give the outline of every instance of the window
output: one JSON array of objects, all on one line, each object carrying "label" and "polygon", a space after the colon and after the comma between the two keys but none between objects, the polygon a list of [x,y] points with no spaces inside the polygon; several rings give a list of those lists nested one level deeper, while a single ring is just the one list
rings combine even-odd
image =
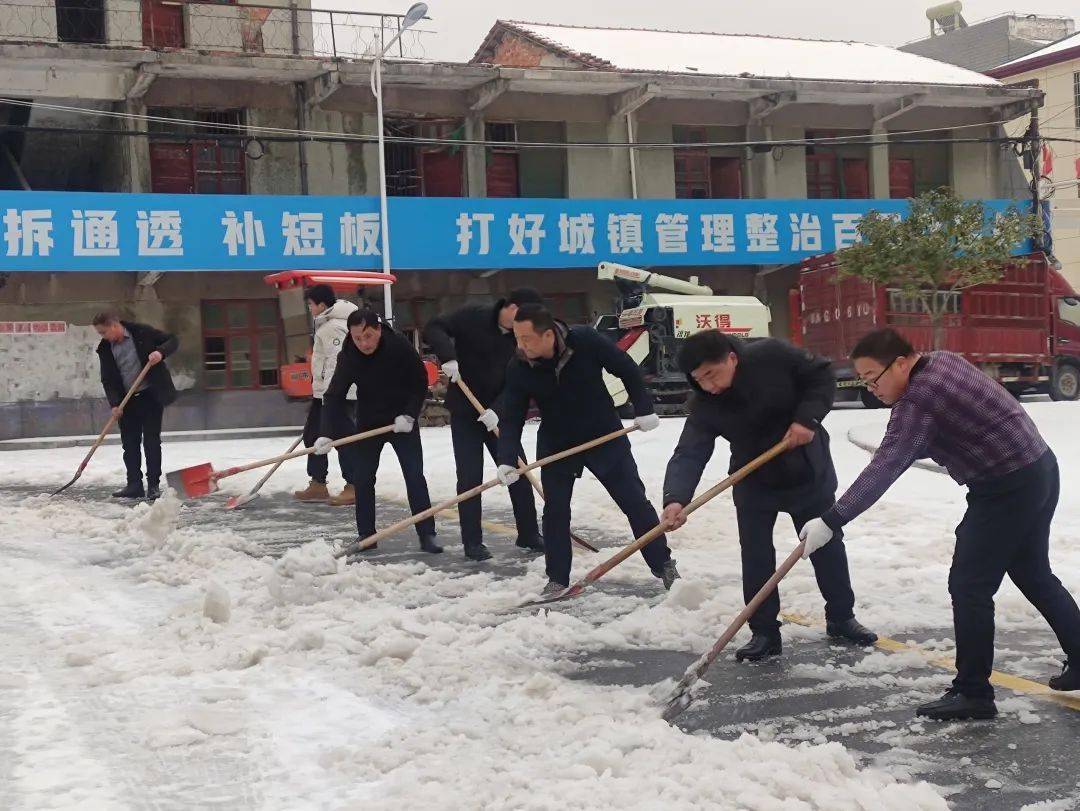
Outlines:
[{"label": "window", "polygon": [[[417,145],[406,142],[391,142],[386,144],[385,162],[388,196],[460,197],[463,193],[464,149],[456,146]],[[385,133],[387,137],[447,139],[461,139],[464,135],[464,126],[457,120],[392,120],[385,123]]]},{"label": "window", "polygon": [[277,388],[279,384],[279,368],[282,362],[281,324],[277,299],[248,301],[203,301],[202,307],[203,360],[204,382],[206,389],[248,389]]},{"label": "window", "polygon": [[[711,197],[710,161],[707,148],[688,147],[673,150],[676,199],[707,199]],[[706,141],[706,132],[704,128],[694,127],[673,127],[673,136],[676,143],[702,143]]]},{"label": "window", "polygon": [[237,135],[235,127],[243,125],[243,114],[242,110],[220,111],[204,111],[175,108],[151,108],[148,115],[196,121],[199,125],[188,125],[165,122],[150,122],[150,131],[191,132],[192,140],[176,141],[155,139],[150,144],[151,186],[153,193],[246,194],[246,182],[244,156],[240,140],[198,140],[199,135]]},{"label": "window", "polygon": [[520,184],[519,151],[516,145],[517,139],[516,126],[512,123],[486,123],[485,128],[485,141],[504,145],[488,147],[486,154],[486,175],[487,197],[515,198],[520,196]]},{"label": "window", "polygon": [[1075,124],[1076,128],[1080,129],[1080,72],[1075,72],[1073,77],[1074,81],[1074,110]]},{"label": "window", "polygon": [[1060,320],[1074,326],[1080,326],[1080,300],[1072,297],[1063,297],[1058,299],[1058,313]]}]

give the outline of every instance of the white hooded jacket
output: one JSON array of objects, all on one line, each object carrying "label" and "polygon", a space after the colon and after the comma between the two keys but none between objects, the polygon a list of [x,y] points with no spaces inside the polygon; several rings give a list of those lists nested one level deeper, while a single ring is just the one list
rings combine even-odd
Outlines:
[{"label": "white hooded jacket", "polygon": [[[335,370],[339,353],[347,336],[347,318],[359,308],[349,301],[339,299],[330,307],[314,318],[315,333],[311,365],[313,398],[322,399]],[[353,386],[346,397],[351,400],[356,400],[356,390]]]}]

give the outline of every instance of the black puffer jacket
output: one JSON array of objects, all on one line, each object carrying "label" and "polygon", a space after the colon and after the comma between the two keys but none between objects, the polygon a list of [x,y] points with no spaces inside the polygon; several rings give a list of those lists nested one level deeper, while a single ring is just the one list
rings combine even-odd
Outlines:
[{"label": "black puffer jacket", "polygon": [[[516,345],[513,332],[503,332],[498,323],[498,315],[505,302],[501,301],[493,306],[478,305],[468,306],[433,319],[425,328],[424,337],[442,363],[457,359],[461,377],[483,406],[500,411],[501,403],[500,398],[505,382],[507,364],[515,357]],[[450,384],[446,397],[446,405],[453,415],[476,417],[476,412],[457,385]]]},{"label": "black puffer jacket", "polygon": [[[639,367],[627,354],[590,326],[568,327],[560,322],[558,326],[558,344],[555,359],[532,362],[519,357],[509,364],[504,395],[505,417],[499,442],[498,464],[516,465],[520,437],[530,399],[535,400],[541,413],[541,425],[538,432],[537,455],[542,457],[561,451],[619,429],[622,425],[603,379],[603,370],[623,380],[637,417],[653,413],[654,409]],[[600,448],[616,447],[619,442],[628,445],[628,440],[623,437]]]},{"label": "black puffer jacket", "polygon": [[744,480],[744,486],[780,491],[805,487],[815,482],[835,490],[836,477],[829,449],[829,437],[821,422],[832,407],[835,391],[835,380],[828,362],[774,338],[750,342],[731,339],[738,363],[732,387],[719,395],[706,394],[689,375],[690,384],[695,390],[682,434],[667,468],[663,491],[664,504],[690,502],[719,436],[730,442],[731,456],[729,472],[734,472],[780,441],[794,422],[816,431],[812,443],[785,453],[760,468]]},{"label": "black puffer jacket", "polygon": [[[122,325],[132,337],[140,364],[145,366],[151,353],[158,350],[166,359],[178,349],[179,342],[176,336],[142,323],[121,321]],[[127,393],[120,370],[113,355],[110,342],[102,338],[96,350],[100,361],[101,379],[106,398],[111,407],[118,407]],[[162,362],[152,367],[145,378],[149,390],[161,406],[168,406],[176,400],[177,392],[166,364]]]},{"label": "black puffer jacket", "polygon": [[391,424],[399,414],[418,418],[427,395],[427,375],[423,363],[410,342],[384,324],[379,344],[371,355],[362,354],[350,337],[346,337],[332,378],[323,396],[322,435],[337,439],[354,432],[347,416],[347,394],[351,386],[356,385],[356,431],[360,432]]}]

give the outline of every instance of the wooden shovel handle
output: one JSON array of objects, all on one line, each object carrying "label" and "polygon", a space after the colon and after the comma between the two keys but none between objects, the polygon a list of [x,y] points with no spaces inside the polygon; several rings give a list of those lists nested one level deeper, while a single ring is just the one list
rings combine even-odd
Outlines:
[{"label": "wooden shovel handle", "polygon": [[[210,478],[215,481],[257,468],[282,462],[312,454],[316,449],[312,447],[298,451],[292,452],[212,473]],[[331,447],[335,448],[376,436],[392,432],[394,428],[393,424],[344,437],[331,443]]]},{"label": "wooden shovel handle", "polygon": [[[347,545],[335,553],[335,557],[341,557],[355,550],[369,548],[385,538],[450,508],[463,501],[470,499],[499,484],[499,479],[495,478],[454,497],[383,529],[357,543]],[[566,450],[558,452],[523,467],[519,466],[518,471],[522,474],[588,450],[637,430],[637,426],[632,425],[607,434]]]},{"label": "wooden shovel handle", "polygon": [[[468,386],[463,379],[459,377],[456,384],[478,413],[483,413],[485,409]],[[524,474],[542,500],[544,497],[543,491],[539,482],[531,471]],[[518,462],[519,467],[525,464],[524,460],[519,457]],[[500,433],[497,426],[494,431],[495,436],[499,437]]]},{"label": "wooden shovel handle", "polygon": [[[789,448],[786,440],[777,444],[691,501],[684,509],[686,514],[690,514],[718,495],[734,485]],[[585,575],[583,583],[592,583],[668,530],[668,524],[662,520],[658,525],[619,551],[609,559],[601,563]]]}]

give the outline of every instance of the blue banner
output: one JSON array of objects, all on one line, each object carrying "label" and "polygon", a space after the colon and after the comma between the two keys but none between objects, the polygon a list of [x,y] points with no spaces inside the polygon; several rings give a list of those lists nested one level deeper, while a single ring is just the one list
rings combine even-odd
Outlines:
[{"label": "blue banner", "polygon": [[[593,267],[599,260],[646,266],[786,264],[853,244],[859,219],[870,210],[906,215],[906,200],[707,200],[398,198],[388,200],[393,270]],[[326,269],[381,270],[379,200],[373,197],[175,195],[47,192],[0,192],[0,271],[176,271]],[[1015,201],[986,201],[990,214],[1008,209]]]}]

